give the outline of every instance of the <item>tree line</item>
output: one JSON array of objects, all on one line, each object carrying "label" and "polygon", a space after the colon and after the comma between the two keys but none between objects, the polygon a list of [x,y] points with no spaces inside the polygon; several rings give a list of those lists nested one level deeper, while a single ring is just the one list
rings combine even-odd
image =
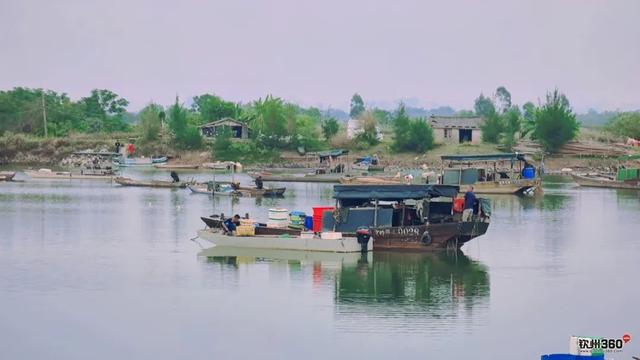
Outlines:
[{"label": "tree line", "polygon": [[[95,89],[87,96],[73,102],[66,94],[48,90],[17,87],[7,91],[0,91],[0,133],[15,132],[41,136],[45,134],[43,110],[46,110],[48,136],[62,137],[73,133],[120,132],[127,131],[137,134],[143,146],[153,148],[154,144],[164,143],[178,149],[193,150],[202,149],[205,145],[198,128],[202,124],[228,117],[247,123],[252,130],[250,140],[245,142],[232,141],[230,132],[219,134],[213,145],[215,156],[222,159],[267,157],[281,150],[298,150],[314,151],[330,147],[333,138],[344,132],[344,125],[329,112],[313,107],[306,108],[270,95],[246,104],[234,103],[213,94],[203,94],[193,97],[191,105],[187,106],[178,98],[168,106],[151,103],[135,114],[127,112],[129,101],[112,91],[105,89]],[[528,102],[521,106],[512,103],[510,91],[501,86],[489,97],[481,93],[475,100],[473,110],[461,111],[454,114],[483,116],[482,136],[484,142],[499,144],[510,150],[522,137],[539,142],[548,152],[555,152],[564,144],[577,136],[580,126],[566,96],[557,89],[546,94],[545,100],[536,104]],[[349,143],[352,147],[365,149],[379,144],[382,130],[392,135],[386,146],[389,151],[423,153],[435,147],[433,132],[426,117],[411,114],[424,114],[401,104],[393,111],[366,106],[362,96],[356,93],[351,98],[349,117],[359,122],[358,134]],[[612,117],[605,129],[617,135],[640,138],[640,115],[636,113],[622,113]],[[448,113],[454,109],[441,108]]]}]

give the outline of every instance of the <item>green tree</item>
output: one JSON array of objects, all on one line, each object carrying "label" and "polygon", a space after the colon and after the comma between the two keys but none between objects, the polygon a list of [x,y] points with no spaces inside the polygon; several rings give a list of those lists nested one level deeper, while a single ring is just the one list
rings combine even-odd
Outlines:
[{"label": "green tree", "polygon": [[268,95],[265,99],[259,99],[253,103],[250,110],[251,112],[250,116],[252,125],[255,131],[262,135],[279,137],[283,137],[287,135],[287,123],[285,105],[282,99],[273,97],[272,95]]},{"label": "green tree", "polygon": [[607,131],[615,135],[623,137],[629,137],[635,139],[640,139],[640,112],[623,112],[625,113],[620,113],[615,116],[609,121],[605,127]]},{"label": "green tree", "polygon": [[371,112],[364,112],[359,116],[362,126],[362,132],[357,135],[355,139],[358,142],[365,145],[371,146],[375,145],[379,143],[378,136],[377,126],[377,122],[375,118]]},{"label": "green tree", "polygon": [[158,140],[162,126],[162,121],[164,110],[159,104],[150,103],[138,113],[139,125],[142,135],[142,140],[145,142],[152,142]]},{"label": "green tree", "polygon": [[[200,114],[200,118],[203,123],[214,121],[227,117],[237,119],[241,117],[241,108],[236,104],[232,102],[226,101],[216,95],[210,94],[203,94],[193,98],[192,110]],[[201,123],[196,125],[202,125]]]},{"label": "green tree", "polygon": [[338,122],[335,118],[331,117],[328,118],[322,121],[322,131],[325,138],[325,139],[329,140],[335,136],[338,132],[340,127]]},{"label": "green tree", "polygon": [[484,122],[481,126],[482,134],[482,141],[490,143],[499,143],[501,136],[505,129],[505,126],[502,118],[498,113],[493,113],[493,114],[484,118]]},{"label": "green tree", "polygon": [[535,120],[536,106],[532,102],[528,102],[523,105],[521,137],[523,138],[527,136],[532,136],[535,129]]},{"label": "green tree", "polygon": [[128,100],[121,97],[117,94],[107,89],[93,89],[90,96],[82,98],[80,101],[84,109],[84,116],[87,118],[100,119],[100,130],[105,132],[124,131],[128,129],[128,125],[124,121],[126,109],[129,104]]},{"label": "green tree", "polygon": [[188,124],[188,110],[179,102],[179,98],[176,96],[175,102],[169,109],[169,127],[173,135],[175,144],[178,148],[195,150],[202,146],[202,138],[198,130],[195,126]]},{"label": "green tree", "polygon": [[480,116],[487,118],[494,116],[496,112],[495,106],[493,102],[490,98],[486,97],[481,93],[480,96],[475,99],[474,106],[475,113]]},{"label": "green tree", "polygon": [[496,89],[496,99],[498,106],[497,106],[499,110],[501,113],[505,113],[512,106],[511,95],[509,91],[503,86],[501,86]]},{"label": "green tree", "polygon": [[434,142],[434,138],[433,131],[431,127],[425,119],[417,118],[412,120],[410,125],[411,127],[410,138],[409,136],[408,146],[411,150],[420,153],[424,153],[429,150],[433,148]]},{"label": "green tree", "polygon": [[372,111],[373,116],[375,117],[377,122],[381,125],[385,125],[385,126],[390,124],[393,122],[393,118],[392,114],[388,111],[383,109],[375,108]]},{"label": "green tree", "polygon": [[350,112],[349,114],[351,118],[357,118],[362,114],[364,113],[365,109],[364,102],[361,96],[357,93],[356,93],[352,96],[351,101],[350,108]]},{"label": "green tree", "polygon": [[547,94],[545,103],[535,113],[535,128],[533,134],[537,140],[543,147],[547,151],[552,153],[555,152],[565,144],[573,139],[577,136],[579,129],[579,125],[566,97],[556,89],[554,91]]},{"label": "green tree", "polygon": [[503,116],[503,122],[504,130],[502,138],[502,143],[506,149],[511,150],[515,144],[518,135],[521,129],[521,113],[517,106],[512,106],[507,110]]},{"label": "green tree", "polygon": [[392,120],[393,124],[393,129],[394,139],[392,144],[392,148],[396,151],[401,151],[405,150],[405,147],[409,140],[411,131],[412,131],[411,126],[410,119],[406,113],[405,105],[401,103],[398,108],[394,115]]}]

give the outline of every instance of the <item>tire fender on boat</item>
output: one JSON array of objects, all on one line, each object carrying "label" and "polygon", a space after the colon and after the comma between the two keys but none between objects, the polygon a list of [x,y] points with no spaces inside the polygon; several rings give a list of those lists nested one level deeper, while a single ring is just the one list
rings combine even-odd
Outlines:
[{"label": "tire fender on boat", "polygon": [[423,245],[427,246],[431,244],[432,240],[432,238],[427,229],[425,231],[422,235],[420,240],[422,244]]}]

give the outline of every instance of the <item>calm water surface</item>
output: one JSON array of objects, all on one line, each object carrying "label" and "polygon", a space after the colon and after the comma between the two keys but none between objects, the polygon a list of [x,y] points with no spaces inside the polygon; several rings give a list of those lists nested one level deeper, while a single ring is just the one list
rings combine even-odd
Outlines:
[{"label": "calm water surface", "polygon": [[[310,211],[312,205],[332,205],[330,184],[287,184],[287,196],[282,199],[214,199],[184,190],[125,188],[105,182],[42,180],[0,184],[0,347],[3,359],[115,359],[119,358],[192,359],[243,358],[278,359],[286,358],[449,359],[478,358],[505,359],[537,359],[541,353],[567,352],[569,335],[619,337],[628,332],[633,339],[615,359],[640,355],[640,204],[639,193],[601,189],[580,189],[560,178],[548,178],[543,198],[525,199],[510,196],[494,197],[494,216],[488,234],[467,244],[457,256],[375,253],[367,255],[231,254],[209,249],[205,242],[190,240],[203,225],[198,216],[214,213],[250,213],[254,218],[265,219],[269,206]],[[165,172],[130,170],[126,176],[168,178]],[[181,177],[205,179],[210,175],[184,173]]]}]

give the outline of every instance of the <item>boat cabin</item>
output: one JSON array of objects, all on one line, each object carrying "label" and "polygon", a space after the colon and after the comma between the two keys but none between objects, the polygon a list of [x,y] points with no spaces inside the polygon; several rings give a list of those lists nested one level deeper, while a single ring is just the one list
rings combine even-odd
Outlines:
[{"label": "boat cabin", "polygon": [[441,157],[442,161],[442,168],[441,177],[439,183],[446,185],[473,185],[477,183],[502,181],[517,180],[533,180],[539,177],[537,169],[527,160],[523,154],[513,153],[505,153],[503,154],[471,155],[446,155]]},{"label": "boat cabin", "polygon": [[334,185],[334,196],[336,200],[336,209],[332,212],[325,212],[323,218],[323,229],[348,233],[353,233],[360,227],[384,228],[395,227],[410,227],[434,223],[440,223],[455,222],[460,220],[459,214],[454,211],[454,200],[457,196],[459,190],[458,186],[441,185]]}]

